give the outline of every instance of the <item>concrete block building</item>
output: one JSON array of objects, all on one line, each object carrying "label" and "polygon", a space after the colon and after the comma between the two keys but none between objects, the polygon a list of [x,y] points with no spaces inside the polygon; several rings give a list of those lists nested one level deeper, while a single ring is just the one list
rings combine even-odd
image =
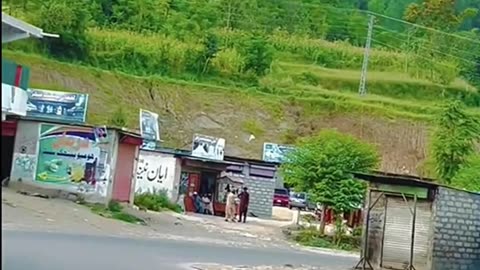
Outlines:
[{"label": "concrete block building", "polygon": [[365,208],[364,241],[361,260],[358,265],[367,269],[385,269],[450,270],[473,270],[480,269],[480,193],[470,192],[453,188],[439,184],[430,179],[422,179],[411,176],[382,173],[373,174],[356,174],[357,178],[368,181],[368,197]]}]

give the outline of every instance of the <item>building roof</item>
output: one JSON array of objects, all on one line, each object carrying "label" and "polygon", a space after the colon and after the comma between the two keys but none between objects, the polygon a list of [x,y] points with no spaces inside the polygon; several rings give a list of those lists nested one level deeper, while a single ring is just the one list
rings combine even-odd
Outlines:
[{"label": "building roof", "polygon": [[262,166],[272,167],[276,167],[281,164],[279,163],[271,162],[258,159],[245,158],[239,157],[229,156],[225,156],[224,159],[225,160],[237,162],[247,162],[250,164],[252,164]]},{"label": "building roof", "polygon": [[245,177],[236,176],[229,174],[224,173],[219,177],[222,178],[226,178],[230,180],[230,181],[235,183],[244,184],[245,178]]},{"label": "building roof", "polygon": [[435,179],[418,177],[418,176],[399,174],[390,173],[377,171],[373,171],[372,173],[365,173],[355,172],[353,173],[356,178],[370,182],[377,183],[397,185],[410,186],[422,187],[432,189],[443,187],[460,191],[476,194],[480,194],[479,192],[476,192],[465,190],[458,188],[439,183]]},{"label": "building roof", "polygon": [[403,185],[412,186],[418,186],[431,188],[435,188],[439,186],[439,184],[435,183],[433,179],[423,178],[415,176],[409,175],[405,175],[389,173],[383,172],[375,171],[369,174],[365,173],[361,173],[357,172],[353,174],[356,178],[371,182],[382,183]]},{"label": "building roof", "polygon": [[[20,121],[24,121],[39,122],[53,124],[71,126],[84,127],[88,127],[93,128],[101,126],[102,125],[95,125],[76,123],[71,123],[59,122],[52,120],[45,119],[45,120],[35,118],[23,117],[11,117],[11,119],[16,119]],[[109,130],[114,130],[122,134],[137,138],[142,138],[140,134],[138,132],[125,128],[118,127],[112,126],[106,126],[108,131]]]},{"label": "building roof", "polygon": [[44,33],[42,29],[27,23],[23,21],[13,17],[3,12],[2,13],[2,43],[6,43],[21,39],[32,37],[38,38],[49,37],[60,37],[56,34]]}]

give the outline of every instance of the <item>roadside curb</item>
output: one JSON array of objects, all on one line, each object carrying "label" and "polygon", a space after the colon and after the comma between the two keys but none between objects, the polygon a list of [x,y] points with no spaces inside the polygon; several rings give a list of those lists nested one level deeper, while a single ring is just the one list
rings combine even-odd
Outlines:
[{"label": "roadside curb", "polygon": [[323,248],[307,247],[296,244],[297,245],[292,245],[293,248],[298,250],[327,255],[338,256],[354,258],[360,258],[360,255],[356,253],[352,252],[337,250],[335,250]]}]

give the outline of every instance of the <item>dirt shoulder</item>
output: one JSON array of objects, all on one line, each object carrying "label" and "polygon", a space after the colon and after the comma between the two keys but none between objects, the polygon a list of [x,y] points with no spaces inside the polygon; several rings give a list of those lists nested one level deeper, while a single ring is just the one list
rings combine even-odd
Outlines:
[{"label": "dirt shoulder", "polygon": [[46,231],[68,233],[93,234],[123,237],[134,237],[154,239],[172,239],[190,241],[199,241],[207,243],[241,246],[272,247],[281,247],[290,248],[290,244],[284,239],[281,229],[284,224],[280,222],[264,221],[253,219],[246,223],[227,223],[222,218],[209,216],[181,215],[169,212],[155,213],[129,209],[128,212],[145,220],[146,225],[133,224],[103,217],[94,213],[87,207],[67,200],[42,198],[19,194],[12,189],[2,188],[2,230],[9,230]]}]

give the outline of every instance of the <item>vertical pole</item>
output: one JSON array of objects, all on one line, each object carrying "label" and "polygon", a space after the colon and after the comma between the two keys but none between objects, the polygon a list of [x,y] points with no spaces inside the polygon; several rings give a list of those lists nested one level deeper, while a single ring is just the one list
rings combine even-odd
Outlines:
[{"label": "vertical pole", "polygon": [[414,269],[413,263],[414,255],[415,239],[415,235],[416,229],[415,231],[416,224],[416,220],[417,202],[417,196],[415,193],[414,198],[414,206],[413,210],[412,227],[411,241],[410,254],[410,262],[408,270],[409,269]]},{"label": "vertical pole", "polygon": [[363,97],[366,93],[366,81],[368,65],[370,51],[373,32],[374,21],[375,17],[371,15],[369,15],[369,20],[367,38],[364,51],[364,56],[362,66],[361,76],[360,80],[359,89],[359,95]]},{"label": "vertical pole", "polygon": [[385,200],[384,213],[384,217],[382,233],[382,241],[380,259],[380,267],[383,267],[384,246],[385,240],[385,234],[387,217],[388,201],[388,197],[385,195],[383,195]]},{"label": "vertical pole", "polygon": [[299,206],[297,209],[296,226],[297,225],[301,224],[300,223],[301,211]]},{"label": "vertical pole", "polygon": [[363,260],[362,269],[365,270],[366,268],[367,259],[368,239],[369,230],[370,212],[371,196],[372,192],[373,191],[369,190],[368,199],[368,204],[366,216],[365,232],[363,242],[364,240],[363,246],[363,250],[362,254]]}]

